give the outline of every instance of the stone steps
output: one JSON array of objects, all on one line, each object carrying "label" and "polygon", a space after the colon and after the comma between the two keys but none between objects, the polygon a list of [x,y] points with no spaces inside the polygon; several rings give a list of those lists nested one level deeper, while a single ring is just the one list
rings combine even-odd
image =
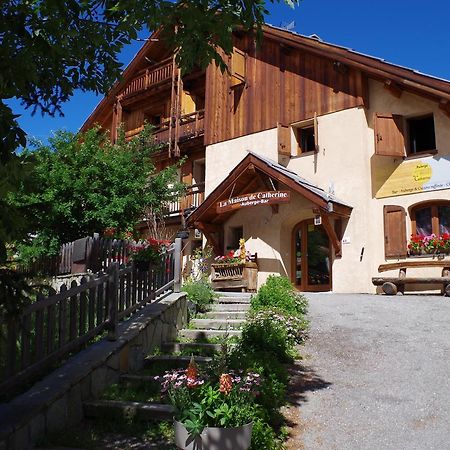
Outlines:
[{"label": "stone steps", "polygon": [[220,297],[217,299],[217,303],[222,304],[250,304],[250,298],[234,297]]},{"label": "stone steps", "polygon": [[173,420],[174,409],[171,405],[163,404],[135,402],[114,400],[97,400],[93,401],[88,401],[83,404],[85,418],[117,419],[119,420],[132,418],[139,421],[148,421]]},{"label": "stone steps", "polygon": [[[193,353],[201,351],[203,353],[213,354],[221,350],[221,344],[206,343],[196,342],[186,342],[182,343],[174,342],[170,342],[162,344],[162,350],[168,352],[186,352],[188,351]],[[228,345],[232,346],[235,344],[230,344]]]},{"label": "stone steps", "polygon": [[204,329],[184,329],[179,331],[179,337],[187,339],[198,340],[205,340],[213,338],[222,337],[241,336],[241,330],[226,330]]},{"label": "stone steps", "polygon": [[241,328],[246,321],[242,319],[224,319],[208,318],[203,319],[192,319],[191,324],[197,329],[222,330],[228,330]]},{"label": "stone steps", "polygon": [[[188,365],[192,357],[190,356],[165,355],[164,355],[158,355],[154,356],[150,356],[144,359],[144,367],[148,367],[156,363],[163,363],[184,364]],[[193,356],[194,360],[197,364],[206,364],[212,361],[212,357],[197,356]]]},{"label": "stone steps", "polygon": [[245,303],[227,304],[216,303],[211,305],[209,311],[215,311],[228,312],[233,311],[233,312],[237,311],[241,311],[246,312],[250,309],[250,304]]},{"label": "stone steps", "polygon": [[217,319],[221,320],[232,319],[245,320],[247,315],[247,311],[210,311],[204,314],[205,318],[210,319]]}]

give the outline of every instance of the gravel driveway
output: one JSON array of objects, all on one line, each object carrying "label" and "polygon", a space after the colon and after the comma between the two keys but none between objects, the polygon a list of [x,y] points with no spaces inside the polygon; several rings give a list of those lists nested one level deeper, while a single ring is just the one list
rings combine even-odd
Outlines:
[{"label": "gravel driveway", "polygon": [[402,296],[390,297],[370,295],[308,294],[310,301],[311,338],[301,352],[305,357],[301,370],[309,376],[297,398],[300,412],[301,433],[290,441],[289,448],[303,448],[307,450],[445,450],[450,448],[450,298],[436,296]]}]

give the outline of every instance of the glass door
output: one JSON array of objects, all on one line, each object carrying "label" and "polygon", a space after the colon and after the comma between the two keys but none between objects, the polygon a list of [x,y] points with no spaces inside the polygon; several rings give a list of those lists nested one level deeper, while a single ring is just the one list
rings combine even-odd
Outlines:
[{"label": "glass door", "polygon": [[293,247],[293,273],[294,283],[299,290],[306,291],[326,291],[331,289],[331,251],[329,239],[327,234],[323,227],[314,225],[313,221],[303,221],[294,228]]}]

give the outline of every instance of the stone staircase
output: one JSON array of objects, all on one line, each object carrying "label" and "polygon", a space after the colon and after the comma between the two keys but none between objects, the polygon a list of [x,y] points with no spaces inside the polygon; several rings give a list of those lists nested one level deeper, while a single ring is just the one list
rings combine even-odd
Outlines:
[{"label": "stone staircase", "polygon": [[[209,312],[205,313],[205,317],[191,320],[190,327],[180,330],[178,337],[181,342],[168,342],[163,344],[161,349],[164,354],[145,357],[143,372],[135,374],[122,374],[120,381],[122,385],[137,385],[152,384],[159,385],[148,372],[153,367],[158,367],[162,365],[168,368],[187,368],[192,356],[198,365],[208,364],[212,360],[211,355],[221,350],[221,344],[217,341],[241,335],[240,329],[245,322],[245,318],[250,306],[250,294],[221,293],[216,303],[212,305]],[[120,418],[133,416],[137,420],[155,421],[172,419],[173,409],[170,405],[151,402],[139,402],[116,400],[96,400],[84,403],[84,413],[87,418],[98,418],[105,417]]]}]

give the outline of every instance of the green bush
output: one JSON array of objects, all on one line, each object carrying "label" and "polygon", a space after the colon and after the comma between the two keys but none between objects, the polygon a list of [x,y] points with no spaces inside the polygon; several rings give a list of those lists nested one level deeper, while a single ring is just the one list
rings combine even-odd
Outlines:
[{"label": "green bush", "polygon": [[203,279],[196,281],[189,279],[183,284],[182,290],[187,293],[187,299],[195,304],[198,312],[202,312],[206,311],[208,305],[214,301],[217,296],[211,285],[207,280]]},{"label": "green bush", "polygon": [[281,362],[290,362],[293,356],[291,343],[287,333],[286,327],[281,323],[272,319],[270,316],[261,316],[250,320],[243,326],[240,342],[241,348],[247,353],[271,353],[272,357]]},{"label": "green bush", "polygon": [[265,284],[261,286],[257,294],[252,299],[251,304],[252,310],[259,310],[265,308],[276,308],[286,313],[297,316],[301,316],[307,313],[307,301],[305,297],[296,292],[292,284],[288,278],[276,275],[270,275]]},{"label": "green bush", "polygon": [[283,447],[282,443],[279,442],[274,431],[271,426],[261,419],[255,419],[253,422],[252,437],[250,450],[281,450]]}]

